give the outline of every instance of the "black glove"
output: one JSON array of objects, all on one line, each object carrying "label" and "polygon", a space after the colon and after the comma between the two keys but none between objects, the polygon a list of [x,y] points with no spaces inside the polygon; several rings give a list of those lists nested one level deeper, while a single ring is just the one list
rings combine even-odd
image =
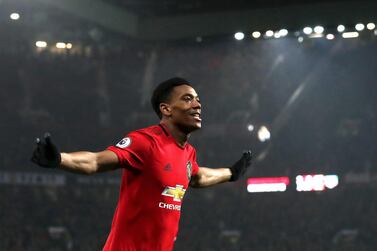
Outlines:
[{"label": "black glove", "polygon": [[252,157],[250,149],[249,151],[245,151],[240,159],[232,166],[230,168],[232,175],[230,179],[230,181],[237,181],[240,177],[244,175],[247,169],[251,164]]},{"label": "black glove", "polygon": [[48,168],[55,168],[59,166],[61,162],[61,156],[59,151],[56,146],[52,143],[51,139],[51,135],[49,133],[45,133],[44,138],[45,142],[39,138],[36,139],[36,143],[37,145],[35,149],[34,150],[31,160],[33,162],[40,166]]}]

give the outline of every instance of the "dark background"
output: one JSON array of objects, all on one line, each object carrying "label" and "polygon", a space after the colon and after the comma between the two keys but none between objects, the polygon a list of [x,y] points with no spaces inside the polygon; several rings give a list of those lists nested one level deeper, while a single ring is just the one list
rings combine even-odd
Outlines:
[{"label": "dark background", "polygon": [[[238,159],[243,150],[251,148],[255,157],[253,167],[241,181],[206,189],[190,190],[186,195],[175,250],[262,250],[376,250],[376,177],[377,160],[376,156],[377,50],[375,31],[363,30],[356,39],[343,39],[335,28],[340,23],[346,24],[349,31],[359,21],[372,22],[377,18],[350,12],[351,1],[321,1],[317,4],[329,4],[339,11],[316,16],[318,20],[305,22],[305,15],[275,17],[274,29],[280,29],[288,19],[289,36],[277,39],[251,39],[254,23],[245,31],[246,39],[239,41],[234,40],[230,24],[244,26],[245,20],[219,20],[218,24],[224,24],[224,30],[206,25],[205,21],[185,27],[174,27],[177,16],[187,24],[205,14],[214,19],[218,13],[239,12],[266,13],[266,26],[260,21],[255,27],[264,32],[274,20],[268,10],[302,10],[305,14],[318,7],[314,1],[233,1],[232,5],[224,1],[190,1],[184,4],[168,0],[158,4],[154,1],[93,1],[93,5],[101,3],[121,11],[125,10],[141,19],[134,23],[144,27],[148,20],[161,21],[182,31],[168,35],[169,28],[151,32],[159,33],[158,38],[143,36],[141,31],[119,31],[109,17],[107,24],[88,15],[76,13],[69,0],[63,7],[39,0],[32,3],[21,1],[0,1],[0,119],[1,137],[0,162],[0,250],[101,250],[108,234],[118,195],[120,171],[90,176],[75,175],[56,170],[38,168],[29,161],[35,138],[49,130],[61,151],[91,150],[98,151],[117,142],[129,131],[159,123],[149,104],[150,93],[158,83],[175,75],[190,79],[201,97],[203,129],[192,134],[190,141],[197,149],[198,163],[203,166],[220,167],[229,165]],[[321,192],[297,192],[294,181],[297,175],[318,173],[339,175],[339,187]],[[253,194],[246,191],[247,177],[288,176],[291,182],[286,192]],[[300,32],[304,26],[322,24],[328,33],[336,34],[334,40],[308,38]],[[270,129],[271,139],[266,142],[259,142],[256,130],[263,125]],[[72,42],[72,49],[58,49],[54,47],[57,41]],[[35,47],[36,40],[46,40],[49,46],[43,49]],[[10,12],[18,12],[22,15],[18,21],[9,19]],[[370,9],[369,1],[359,1],[360,5]],[[248,124],[254,124],[254,132],[247,131]],[[297,42],[301,35],[304,42]]]}]

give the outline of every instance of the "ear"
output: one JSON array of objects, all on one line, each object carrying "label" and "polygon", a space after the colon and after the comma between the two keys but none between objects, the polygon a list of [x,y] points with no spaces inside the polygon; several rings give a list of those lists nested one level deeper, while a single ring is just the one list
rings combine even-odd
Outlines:
[{"label": "ear", "polygon": [[159,107],[161,112],[163,116],[167,116],[167,117],[171,116],[171,109],[169,105],[170,104],[164,103],[160,103]]}]

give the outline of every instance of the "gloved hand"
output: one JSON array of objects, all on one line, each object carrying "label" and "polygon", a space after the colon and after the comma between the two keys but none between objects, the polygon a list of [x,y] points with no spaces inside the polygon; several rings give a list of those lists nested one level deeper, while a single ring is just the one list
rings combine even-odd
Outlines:
[{"label": "gloved hand", "polygon": [[53,144],[51,140],[51,136],[49,133],[45,133],[44,138],[44,142],[39,138],[36,139],[36,143],[37,145],[33,152],[33,154],[31,160],[33,162],[40,166],[48,168],[55,168],[59,166],[61,162],[61,156],[59,151],[57,147]]},{"label": "gloved hand", "polygon": [[245,151],[240,159],[232,166],[230,168],[232,175],[230,179],[230,181],[237,181],[240,177],[244,175],[247,170],[247,168],[251,165],[252,155],[250,150],[246,151]]}]

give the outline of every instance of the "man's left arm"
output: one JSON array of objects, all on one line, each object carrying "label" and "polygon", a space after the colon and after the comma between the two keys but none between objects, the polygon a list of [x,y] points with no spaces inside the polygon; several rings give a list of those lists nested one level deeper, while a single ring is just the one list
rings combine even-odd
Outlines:
[{"label": "man's left arm", "polygon": [[198,188],[207,187],[222,183],[229,181],[236,181],[245,174],[248,168],[251,164],[252,155],[251,154],[251,150],[243,153],[242,157],[235,163],[231,167],[225,168],[216,168],[216,169],[205,167],[200,167],[197,174],[191,178],[190,185],[191,187]]}]

